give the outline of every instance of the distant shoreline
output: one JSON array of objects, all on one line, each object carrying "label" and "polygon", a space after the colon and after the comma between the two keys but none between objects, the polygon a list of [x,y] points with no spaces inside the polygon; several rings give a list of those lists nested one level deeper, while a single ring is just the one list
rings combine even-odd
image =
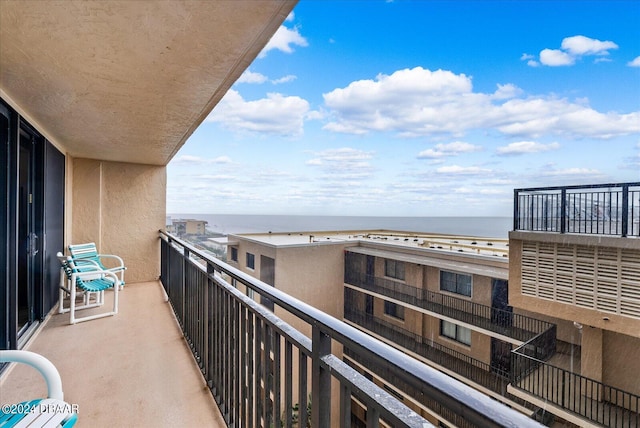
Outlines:
[{"label": "distant shoreline", "polygon": [[194,219],[207,221],[207,229],[213,232],[223,234],[253,233],[266,232],[336,231],[343,230],[371,230],[382,229],[412,232],[466,235],[482,237],[507,238],[509,232],[513,227],[512,217],[472,217],[468,216],[452,217],[364,216],[300,215],[276,215],[270,214],[262,215],[240,214],[167,214],[172,218]]}]

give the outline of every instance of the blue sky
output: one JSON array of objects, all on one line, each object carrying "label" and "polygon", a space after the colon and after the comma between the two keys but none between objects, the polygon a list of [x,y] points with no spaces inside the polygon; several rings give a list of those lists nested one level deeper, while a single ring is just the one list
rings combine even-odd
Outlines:
[{"label": "blue sky", "polygon": [[396,216],[511,216],[513,188],[640,181],[640,2],[636,1],[301,1],[258,57],[168,165],[167,213],[363,215]]}]

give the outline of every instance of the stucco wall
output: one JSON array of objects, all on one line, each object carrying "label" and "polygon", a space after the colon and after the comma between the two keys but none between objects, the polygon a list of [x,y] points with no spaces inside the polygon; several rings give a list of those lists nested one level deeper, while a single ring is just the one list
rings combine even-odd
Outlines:
[{"label": "stucco wall", "polygon": [[607,384],[640,396],[640,360],[637,356],[640,345],[640,339],[613,332],[603,331],[603,363],[603,382]]},{"label": "stucco wall", "polygon": [[166,167],[101,161],[87,159],[73,159],[71,176],[72,186],[70,206],[68,213],[71,217],[71,231],[67,236],[71,243],[95,242],[101,253],[116,254],[122,257],[127,267],[125,278],[127,283],[150,281],[159,278],[160,266],[158,231],[164,227],[166,211]]},{"label": "stucco wall", "polygon": [[[629,251],[640,251],[640,242],[636,239],[579,235],[541,233],[529,232],[510,232],[509,283],[509,302],[514,308],[526,310],[536,314],[539,319],[541,314],[571,322],[575,321],[585,326],[591,326],[605,330],[622,333],[633,337],[640,338],[640,319],[633,317],[584,307],[523,294],[522,289],[522,278],[523,274],[522,263],[523,243],[527,241],[556,244],[560,242],[567,245],[575,245],[608,249],[615,249],[620,248]],[[558,335],[561,340],[570,341],[571,329],[567,328]],[[587,266],[594,266],[590,262]],[[570,273],[570,277],[576,274]]]}]

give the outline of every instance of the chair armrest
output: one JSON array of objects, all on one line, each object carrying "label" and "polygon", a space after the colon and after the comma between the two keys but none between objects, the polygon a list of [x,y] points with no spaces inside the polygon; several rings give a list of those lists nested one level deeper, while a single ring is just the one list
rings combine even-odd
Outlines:
[{"label": "chair armrest", "polygon": [[61,378],[57,369],[48,359],[38,354],[29,351],[19,350],[0,350],[0,362],[16,362],[30,365],[40,372],[46,381],[48,393],[48,397],[54,399],[63,400],[63,395]]},{"label": "chair armrest", "polygon": [[126,269],[122,258],[116,255],[108,254],[98,254],[98,257],[101,258],[111,258],[115,259],[119,262],[119,266],[118,266],[114,268],[119,268]]}]

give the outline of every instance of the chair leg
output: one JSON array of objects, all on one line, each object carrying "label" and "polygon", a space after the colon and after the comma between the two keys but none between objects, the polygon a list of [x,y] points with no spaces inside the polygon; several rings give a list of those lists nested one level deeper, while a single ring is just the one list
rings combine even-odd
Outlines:
[{"label": "chair leg", "polygon": [[114,284],[113,288],[114,292],[114,307],[113,311],[115,315],[116,314],[118,313],[118,293],[121,286],[120,284]]},{"label": "chair leg", "polygon": [[75,278],[72,279],[72,283],[70,286],[70,324],[75,324],[75,309],[76,289]]},{"label": "chair leg", "polygon": [[64,307],[64,298],[66,290],[64,286],[66,281],[66,273],[65,273],[63,268],[61,268],[60,271],[59,293],[59,306],[58,310],[59,314],[63,314],[65,312]]}]

